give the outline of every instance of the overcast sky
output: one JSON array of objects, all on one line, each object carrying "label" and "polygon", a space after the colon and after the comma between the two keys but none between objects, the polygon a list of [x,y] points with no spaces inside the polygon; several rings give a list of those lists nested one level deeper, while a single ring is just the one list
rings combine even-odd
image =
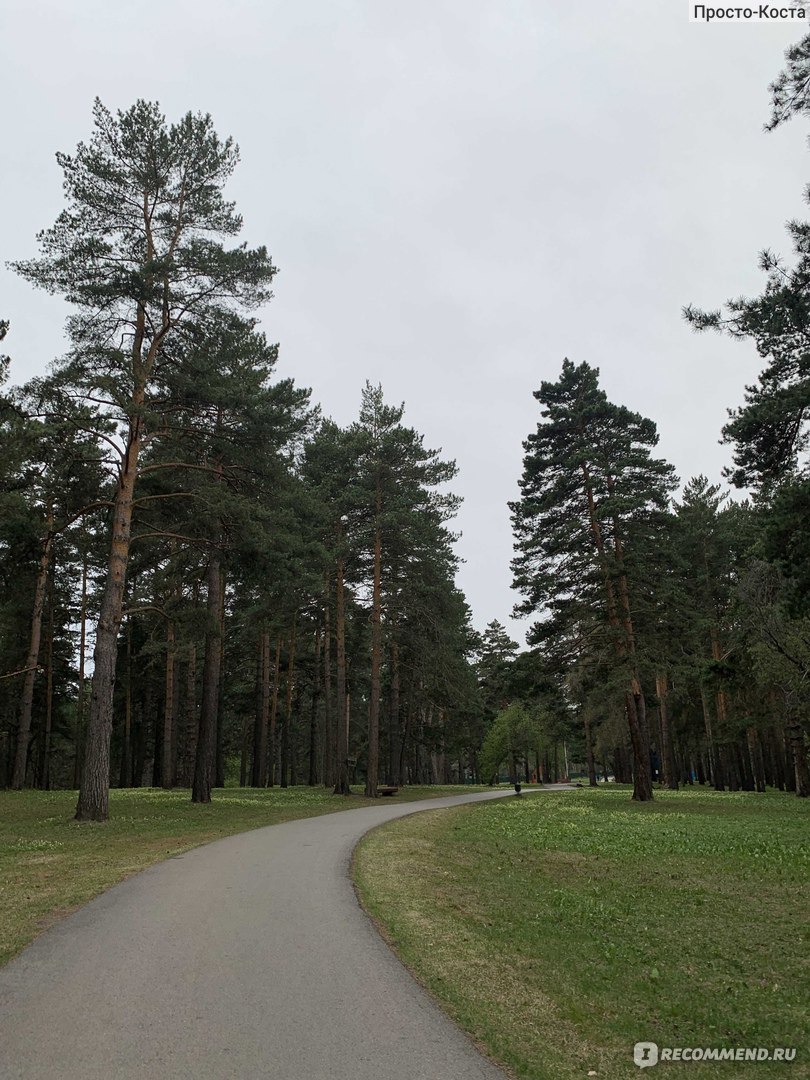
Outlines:
[{"label": "overcast sky", "polygon": [[[789,254],[784,222],[805,212],[802,194],[808,175],[806,131],[800,120],[767,135],[768,87],[805,24],[745,25],[689,23],[686,0],[355,0],[229,0],[165,0],[134,5],[108,0],[3,0],[2,28],[2,260],[34,255],[36,231],[50,225],[62,206],[61,175],[53,155],[90,136],[93,96],[117,110],[141,97],[159,101],[170,120],[190,109],[211,112],[220,135],[233,134],[243,156],[229,189],[245,219],[245,240],[266,244],[281,272],[262,324],[281,345],[280,373],[313,388],[315,400],[341,424],[356,418],[364,379],[382,383],[388,399],[406,404],[406,420],[461,467],[454,489],[463,496],[460,580],[480,629],[497,617],[522,641],[527,623],[511,621],[509,500],[516,497],[523,441],[538,421],[532,390],[558,375],[564,356],[600,367],[607,395],[658,422],[661,452],[685,479],[702,472],[717,481],[730,452],[717,444],[727,407],[736,405],[761,366],[751,346],[691,333],[679,314],[684,303],[715,307],[728,297],[760,290],[757,254],[764,246]],[[13,323],[6,345],[15,383],[41,372],[62,349],[66,306],[1,269],[0,315]]]}]

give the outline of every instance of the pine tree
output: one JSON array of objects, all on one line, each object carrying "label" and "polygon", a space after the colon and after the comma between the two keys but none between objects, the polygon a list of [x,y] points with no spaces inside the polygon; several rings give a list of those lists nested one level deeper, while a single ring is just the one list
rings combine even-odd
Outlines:
[{"label": "pine tree", "polygon": [[[730,419],[723,430],[724,439],[734,447],[734,468],[726,473],[738,487],[753,486],[764,490],[791,478],[808,465],[806,454],[810,437],[810,290],[810,222],[791,221],[787,227],[795,252],[795,264],[791,267],[767,249],[760,255],[760,266],[767,276],[765,288],[759,297],[729,300],[725,310],[703,311],[688,304],[683,313],[695,330],[720,329],[736,339],[752,341],[767,363],[756,384],[746,387],[744,406],[730,412]],[[772,130],[794,116],[810,114],[810,34],[786,51],[787,67],[771,85],[772,116],[767,129]]]},{"label": "pine tree", "polygon": [[634,757],[634,799],[652,799],[648,727],[634,615],[628,543],[629,533],[649,516],[665,511],[675,480],[671,466],[650,454],[658,439],[654,423],[623,407],[611,404],[598,384],[598,371],[584,363],[577,366],[566,359],[558,382],[544,382],[534,396],[542,407],[542,421],[524,443],[525,455],[520,500],[510,504],[518,554],[513,563],[515,586],[527,597],[518,611],[545,616],[538,626],[539,636],[586,622],[595,609],[603,612],[617,662],[625,677],[625,704]]},{"label": "pine tree", "polygon": [[16,264],[16,269],[36,285],[65,296],[77,309],[67,324],[73,348],[58,374],[76,397],[101,401],[119,425],[120,439],[114,443],[117,475],[109,564],[96,634],[93,681],[82,784],[76,816],[78,820],[107,820],[109,769],[117,640],[121,623],[139,456],[151,434],[144,416],[152,403],[154,382],[162,364],[172,362],[166,347],[185,321],[213,303],[253,306],[267,299],[274,269],[264,249],[224,248],[221,239],[238,234],[242,220],[221,192],[239,157],[232,140],[219,140],[209,116],[189,114],[169,127],[157,104],[141,101],[115,116],[97,100],[94,109],[94,130],[90,143],[80,143],[74,156],[56,155],[63,172],[67,205],[52,228],[40,234],[41,258]]},{"label": "pine tree", "polygon": [[[351,539],[356,531],[363,501],[357,493],[359,448],[356,432],[342,429],[331,420],[325,420],[305,447],[301,476],[312,500],[315,528],[324,552],[324,693],[326,716],[327,768],[323,781],[340,795],[349,795],[346,639],[347,600],[347,574],[352,571],[356,553]],[[332,679],[332,641],[333,633],[335,666],[334,697]]]},{"label": "pine tree", "polygon": [[[405,406],[392,407],[385,403],[381,387],[366,383],[363,393],[359,421],[351,428],[359,449],[357,498],[365,513],[365,541],[371,589],[371,650],[369,726],[366,795],[376,797],[379,778],[380,713],[383,640],[384,572],[397,562],[398,550],[413,558],[420,524],[434,516],[441,520],[454,512],[458,500],[453,496],[436,493],[435,488],[451,479],[457,471],[454,462],[440,461],[438,452],[424,447],[422,437],[414,430],[401,424]],[[387,608],[389,619],[394,612],[390,586]],[[389,587],[392,579],[390,572],[387,576]]]},{"label": "pine tree", "polygon": [[480,690],[489,722],[507,706],[512,695],[511,686],[512,667],[518,652],[518,644],[509,637],[504,626],[497,620],[493,620],[487,626],[482,636],[478,651],[477,669]]},{"label": "pine tree", "polygon": [[25,462],[20,464],[17,481],[23,489],[32,525],[38,534],[38,562],[34,587],[27,652],[21,690],[15,758],[11,781],[11,788],[19,789],[24,785],[27,769],[35,681],[39,665],[46,597],[54,572],[54,551],[57,540],[78,521],[102,504],[102,476],[97,463],[96,441],[85,432],[99,424],[90,410],[76,411],[75,423],[68,423],[51,414],[50,388],[47,380],[35,382],[14,396],[17,417],[16,436],[20,450],[24,446]]}]

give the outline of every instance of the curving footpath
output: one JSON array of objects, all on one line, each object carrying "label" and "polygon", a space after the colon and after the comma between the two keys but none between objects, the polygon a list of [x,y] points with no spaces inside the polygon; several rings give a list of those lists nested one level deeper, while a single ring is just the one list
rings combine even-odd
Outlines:
[{"label": "curving footpath", "polygon": [[414,812],[510,795],[501,791],[353,810],[266,827],[220,840],[158,864],[104,893],[39,938],[0,972],[0,1076],[5,1080],[83,1080],[158,1077],[168,1080],[265,1080],[503,1080],[504,1073],[486,1060],[400,965],[358,905],[349,876],[351,853],[362,835],[375,826]]}]

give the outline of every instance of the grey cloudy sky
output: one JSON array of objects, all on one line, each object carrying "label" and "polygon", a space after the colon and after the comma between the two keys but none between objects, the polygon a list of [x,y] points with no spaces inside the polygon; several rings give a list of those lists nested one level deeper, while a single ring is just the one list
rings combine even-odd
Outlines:
[{"label": "grey cloudy sky", "polygon": [[[661,450],[684,479],[701,472],[716,480],[730,455],[717,442],[727,406],[736,405],[761,366],[752,348],[711,336],[694,336],[679,317],[683,303],[711,306],[762,286],[755,259],[763,246],[789,253],[783,222],[802,213],[807,169],[806,131],[799,121],[766,136],[767,85],[781,68],[784,50],[807,26],[690,24],[686,0],[410,0],[286,0],[164,0],[133,5],[114,0],[4,0],[0,24],[3,45],[2,258],[32,256],[36,231],[51,224],[62,205],[61,176],[53,157],[90,135],[93,96],[112,108],[127,108],[138,96],[159,101],[171,120],[189,109],[211,112],[220,134],[233,134],[243,157],[229,191],[244,215],[248,242],[266,243],[281,271],[263,322],[270,339],[281,342],[280,374],[294,376],[342,424],[356,417],[363,380],[381,381],[389,399],[406,402],[406,419],[461,466],[455,489],[463,496],[460,580],[479,628],[495,617],[509,625],[511,534],[506,501],[516,496],[524,439],[539,418],[532,391],[558,373],[564,356],[599,366],[608,396],[657,420]],[[17,382],[40,372],[63,349],[64,302],[42,295],[4,269],[0,273],[0,315],[13,321],[7,344]],[[526,623],[510,624],[521,641]]]}]

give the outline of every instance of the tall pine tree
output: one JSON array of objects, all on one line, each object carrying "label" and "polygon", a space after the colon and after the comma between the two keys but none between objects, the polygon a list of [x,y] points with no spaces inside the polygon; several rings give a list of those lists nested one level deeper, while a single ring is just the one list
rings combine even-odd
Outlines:
[{"label": "tall pine tree", "polygon": [[558,381],[544,382],[534,396],[542,407],[542,421],[526,441],[520,500],[511,503],[517,554],[513,564],[516,586],[525,596],[520,613],[541,615],[540,632],[552,633],[585,621],[594,610],[600,610],[608,628],[617,665],[624,675],[626,712],[634,759],[634,799],[645,801],[652,798],[649,737],[633,605],[633,591],[628,534],[646,518],[665,510],[675,479],[671,466],[650,454],[658,439],[654,422],[610,402],[598,382],[599,371],[584,363],[576,366],[566,358]]}]

